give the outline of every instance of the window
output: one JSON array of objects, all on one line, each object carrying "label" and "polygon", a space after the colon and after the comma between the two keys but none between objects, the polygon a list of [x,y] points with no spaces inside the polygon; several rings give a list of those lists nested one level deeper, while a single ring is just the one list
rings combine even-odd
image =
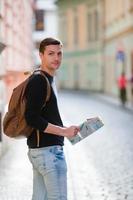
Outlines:
[{"label": "window", "polygon": [[35,13],[35,30],[38,31],[43,31],[44,29],[44,10],[36,10]]},{"label": "window", "polygon": [[98,12],[96,10],[94,13],[94,19],[95,27],[94,28],[95,40],[98,40],[99,34],[99,29],[98,16]]},{"label": "window", "polygon": [[87,32],[88,35],[88,41],[97,41],[99,36],[99,29],[98,16],[98,12],[95,10],[94,12],[88,13],[88,18],[87,23],[88,31],[87,29],[88,33]]},{"label": "window", "polygon": [[78,30],[78,17],[76,15],[74,18],[74,44],[77,45],[78,43],[78,33],[79,35]]},{"label": "window", "polygon": [[63,46],[66,47],[67,47],[68,39],[68,34],[67,36],[68,32],[68,29],[67,16],[66,12],[60,12],[59,15],[59,31],[60,37],[63,43]]},{"label": "window", "polygon": [[66,20],[65,16],[61,16],[63,17],[60,17],[60,37],[63,43],[63,46],[66,47],[67,45],[67,18]]},{"label": "window", "polygon": [[92,16],[89,12],[88,17],[88,21],[87,19],[88,27],[87,25],[88,29],[88,31],[87,29],[88,33],[88,41],[91,41],[92,39]]}]

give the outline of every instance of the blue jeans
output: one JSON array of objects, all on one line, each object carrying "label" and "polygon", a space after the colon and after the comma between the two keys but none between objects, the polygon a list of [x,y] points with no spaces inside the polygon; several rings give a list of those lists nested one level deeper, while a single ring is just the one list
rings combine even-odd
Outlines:
[{"label": "blue jeans", "polygon": [[28,155],[30,161],[31,161],[33,168],[33,191],[32,200],[67,200],[67,168],[63,150],[63,147],[57,145],[55,146],[51,146],[42,148],[30,149],[29,148]]}]

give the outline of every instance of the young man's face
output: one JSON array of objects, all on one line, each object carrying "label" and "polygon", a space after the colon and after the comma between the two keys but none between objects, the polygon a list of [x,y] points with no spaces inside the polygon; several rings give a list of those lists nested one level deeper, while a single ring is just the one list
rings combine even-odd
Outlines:
[{"label": "young man's face", "polygon": [[46,47],[44,51],[44,53],[40,53],[40,57],[42,62],[42,68],[44,69],[48,72],[52,74],[58,69],[61,63],[62,57],[62,46],[60,45],[50,45],[46,46]]}]

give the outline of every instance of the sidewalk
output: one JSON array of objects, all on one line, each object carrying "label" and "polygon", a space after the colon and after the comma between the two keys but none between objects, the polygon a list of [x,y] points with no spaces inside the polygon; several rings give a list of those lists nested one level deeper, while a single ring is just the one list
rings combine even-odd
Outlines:
[{"label": "sidewalk", "polygon": [[129,103],[131,102],[126,102],[125,106],[122,106],[120,102],[119,98],[118,98],[114,96],[109,95],[101,92],[102,93],[87,91],[73,90],[65,89],[67,90],[62,90],[60,91],[65,91],[73,94],[74,93],[81,95],[79,94],[83,95],[82,94],[89,97],[95,97],[101,101],[102,102],[107,103],[113,106],[115,106],[119,108],[123,108],[122,107],[127,110],[133,112],[133,104]]},{"label": "sidewalk", "polygon": [[[111,96],[103,93],[92,93],[92,96],[97,96],[95,97],[102,101],[106,103],[108,103],[118,107],[122,108],[122,106],[119,99],[116,97]],[[123,108],[128,110],[129,111],[133,112],[133,105],[129,102],[127,102]]]}]

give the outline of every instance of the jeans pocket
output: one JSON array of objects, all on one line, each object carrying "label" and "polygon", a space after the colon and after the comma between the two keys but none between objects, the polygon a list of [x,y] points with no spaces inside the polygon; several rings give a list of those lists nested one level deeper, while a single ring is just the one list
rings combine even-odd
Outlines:
[{"label": "jeans pocket", "polygon": [[55,157],[59,159],[60,160],[64,159],[64,154],[63,150],[59,149],[56,149],[55,152]]},{"label": "jeans pocket", "polygon": [[45,159],[43,155],[40,151],[36,150],[37,151],[33,150],[35,151],[29,150],[28,155],[29,159],[32,164],[34,168],[39,169],[41,167],[42,169],[42,165],[44,169],[45,167]]}]

